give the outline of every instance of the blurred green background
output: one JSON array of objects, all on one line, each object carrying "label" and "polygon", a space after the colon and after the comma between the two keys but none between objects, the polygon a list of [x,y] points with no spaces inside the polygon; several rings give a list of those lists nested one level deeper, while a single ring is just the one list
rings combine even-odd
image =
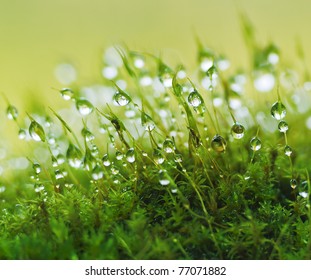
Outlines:
[{"label": "blurred green background", "polygon": [[296,39],[300,38],[307,57],[307,62],[310,66],[311,56],[307,53],[311,48],[310,28],[311,24],[311,1],[305,0],[288,1],[282,0],[262,0],[258,1],[240,0],[161,0],[153,1],[145,0],[115,1],[101,0],[26,0],[0,0],[0,90],[10,97],[10,101],[18,106],[23,106],[30,100],[29,96],[34,92],[45,98],[44,103],[51,105],[55,100],[55,93],[50,87],[60,87],[53,73],[56,65],[61,62],[72,62],[78,70],[78,78],[81,82],[91,80],[93,76],[99,75],[99,66],[104,48],[119,43],[125,43],[132,49],[156,53],[160,51],[175,56],[187,65],[194,65],[196,54],[194,35],[196,32],[204,43],[228,55],[234,65],[243,65],[246,61],[247,57],[239,22],[239,12],[246,13],[256,28],[259,40],[263,42],[274,41],[281,49],[283,58],[294,61]]}]

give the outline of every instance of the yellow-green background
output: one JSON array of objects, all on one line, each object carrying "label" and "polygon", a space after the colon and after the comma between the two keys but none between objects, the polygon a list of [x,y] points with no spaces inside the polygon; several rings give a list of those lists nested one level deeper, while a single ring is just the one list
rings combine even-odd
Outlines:
[{"label": "yellow-green background", "polygon": [[49,88],[59,86],[53,74],[54,67],[62,61],[71,62],[78,68],[80,80],[90,80],[97,72],[102,50],[106,47],[118,43],[126,43],[130,48],[143,51],[147,50],[156,53],[160,51],[167,52],[180,58],[186,64],[193,65],[195,58],[194,32],[198,34],[203,42],[218,50],[227,54],[234,64],[244,64],[246,56],[238,18],[239,11],[244,12],[255,25],[259,39],[263,42],[274,41],[279,45],[285,58],[295,59],[295,40],[299,37],[306,52],[307,61],[310,66],[311,38],[310,34],[311,20],[311,0],[262,0],[258,1],[244,0],[159,0],[155,1],[143,0],[87,0],[0,0],[0,91],[5,92],[12,102],[20,106],[30,98],[31,92],[36,91],[45,98],[45,103],[55,102],[55,93]]}]

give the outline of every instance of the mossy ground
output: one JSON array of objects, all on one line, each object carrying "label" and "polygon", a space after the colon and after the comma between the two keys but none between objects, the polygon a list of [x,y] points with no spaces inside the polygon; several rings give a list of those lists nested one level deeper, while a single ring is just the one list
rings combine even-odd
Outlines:
[{"label": "mossy ground", "polygon": [[[184,76],[185,68],[178,65],[174,70],[158,57],[117,48],[122,61],[121,65],[105,64],[104,79],[93,86],[74,84],[68,89],[60,90],[62,97],[74,105],[65,110],[29,112],[25,122],[30,130],[23,130],[25,125],[8,101],[8,115],[20,127],[20,137],[29,140],[28,170],[16,171],[11,179],[2,178],[0,229],[0,259],[311,259],[310,185],[308,160],[311,156],[307,137],[301,137],[310,108],[301,112],[299,102],[293,102],[292,96],[310,99],[307,75],[295,84],[289,70],[279,60],[279,50],[271,44],[264,48],[254,47],[253,38],[248,33],[248,41],[253,51],[252,69],[241,71],[224,69],[228,60],[199,44],[198,59],[200,65],[190,81]],[[278,122],[272,118],[270,111],[273,102],[278,100],[286,105],[289,128],[285,135],[277,130]],[[244,136],[238,140],[231,136],[231,125],[237,121],[245,127]],[[261,147],[252,151],[250,142],[253,137],[260,139]],[[290,145],[294,151],[290,157],[284,155],[284,144]],[[224,142],[220,146],[212,140],[215,135],[221,135]],[[123,100],[116,100],[115,90],[122,95]],[[41,155],[34,151],[39,147]],[[296,186],[289,183],[295,179]],[[299,89],[304,93],[295,93]]]}]

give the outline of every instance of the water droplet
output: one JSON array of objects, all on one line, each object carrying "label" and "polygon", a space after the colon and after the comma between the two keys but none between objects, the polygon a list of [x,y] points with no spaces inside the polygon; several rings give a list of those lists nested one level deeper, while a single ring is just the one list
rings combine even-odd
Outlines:
[{"label": "water droplet", "polygon": [[284,149],[284,152],[286,156],[290,157],[291,156],[293,151],[292,152],[292,148],[288,145],[286,145]]},{"label": "water droplet", "polygon": [[45,135],[44,131],[42,127],[39,123],[34,120],[32,120],[30,125],[29,128],[29,133],[33,140],[40,142],[39,141],[45,142]]},{"label": "water droplet", "polygon": [[64,174],[63,174],[62,170],[58,169],[56,171],[55,169],[54,175],[55,173],[55,178],[56,180],[60,180],[64,178]]},{"label": "water droplet", "polygon": [[285,133],[286,133],[287,129],[288,131],[288,126],[287,122],[286,122],[283,120],[281,120],[278,125],[278,128],[280,132]]},{"label": "water droplet", "polygon": [[104,173],[102,169],[99,165],[96,165],[92,171],[92,175],[91,175],[94,180],[99,180],[103,178]]},{"label": "water droplet", "polygon": [[83,128],[81,132],[82,136],[84,137],[87,142],[90,142],[94,140],[95,138],[95,137],[87,128]]},{"label": "water droplet", "polygon": [[159,182],[161,185],[167,185],[171,182],[167,179],[160,179]]},{"label": "water droplet", "polygon": [[249,180],[250,179],[250,175],[249,171],[247,171],[244,176],[244,180]]},{"label": "water droplet", "polygon": [[40,184],[35,184],[34,188],[35,192],[40,192],[44,190],[45,189],[44,185]]},{"label": "water droplet", "polygon": [[142,125],[145,129],[147,131],[152,131],[155,127],[155,125],[151,117],[147,114],[143,112],[141,114],[141,121]]},{"label": "water droplet", "polygon": [[174,162],[175,161],[177,163],[181,163],[182,161],[182,155],[180,154],[175,154]]},{"label": "water droplet", "polygon": [[113,175],[117,175],[119,172],[119,170],[113,166],[111,168],[111,172]]},{"label": "water droplet", "polygon": [[74,95],[74,93],[72,89],[68,88],[64,88],[60,90],[60,93],[61,95],[64,100],[68,100],[73,99]]},{"label": "water droplet", "polygon": [[136,162],[135,161],[135,152],[134,148],[131,148],[127,151],[126,156],[126,160],[130,163]]},{"label": "water droplet", "polygon": [[115,93],[115,94],[113,98],[116,104],[120,106],[124,106],[128,104],[131,100],[128,94],[123,91],[119,90]]},{"label": "water droplet", "polygon": [[160,170],[159,173],[159,183],[164,186],[168,185],[170,184],[170,180],[168,178],[166,174],[166,171],[162,170]]},{"label": "water droplet", "polygon": [[110,162],[109,155],[107,154],[105,154],[102,159],[103,165],[106,166],[110,166],[111,164],[111,160]]},{"label": "water droplet", "polygon": [[169,88],[172,87],[172,79],[173,79],[171,74],[166,72],[167,73],[163,73],[159,78],[165,88]]},{"label": "water droplet", "polygon": [[18,111],[16,107],[12,105],[9,105],[7,108],[6,114],[7,114],[8,119],[12,120],[16,120],[18,116]]},{"label": "water droplet", "polygon": [[250,146],[253,151],[257,151],[261,149],[261,140],[257,137],[256,136],[254,137],[250,140]]},{"label": "water droplet", "polygon": [[227,143],[226,143],[225,139],[221,136],[217,134],[212,138],[211,142],[211,146],[213,149],[215,151],[220,153],[225,152]]},{"label": "water droplet", "polygon": [[52,166],[54,167],[58,167],[58,163],[56,158],[52,155],[51,158],[52,162]]},{"label": "water droplet", "polygon": [[62,154],[58,154],[56,158],[58,166],[59,165],[60,165],[64,163],[65,162],[65,158]]},{"label": "water droplet", "polygon": [[160,164],[164,164],[162,163],[166,160],[165,159],[160,149],[156,148],[155,150],[154,148],[153,154],[153,158],[156,163],[160,165]]},{"label": "water droplet", "polygon": [[272,118],[273,116],[276,120],[280,120],[284,118],[286,114],[286,107],[279,101],[278,101],[274,103],[271,108],[271,112]]},{"label": "water droplet", "polygon": [[291,188],[294,189],[297,187],[297,183],[296,179],[291,179],[290,182]]},{"label": "water droplet", "polygon": [[118,160],[122,160],[124,155],[123,154],[122,152],[118,151],[116,151],[116,159]]},{"label": "water droplet", "polygon": [[83,157],[82,153],[75,145],[71,144],[69,144],[66,155],[69,165],[74,168],[80,168],[83,161]]},{"label": "water droplet", "polygon": [[41,168],[40,164],[36,163],[34,163],[32,167],[35,173],[36,175],[37,173],[37,175],[41,173]]},{"label": "water droplet", "polygon": [[88,171],[92,171],[96,165],[97,163],[96,159],[91,153],[88,147],[86,147],[85,155],[83,160],[83,164],[86,170]]},{"label": "water droplet", "polygon": [[243,138],[245,130],[244,126],[237,122],[231,127],[231,132],[232,136],[236,139],[240,139]]},{"label": "water droplet", "polygon": [[303,192],[299,192],[299,195],[304,198],[307,198],[308,197],[308,193],[304,191]]},{"label": "water droplet", "polygon": [[200,94],[195,90],[193,91],[189,94],[188,99],[189,104],[195,108],[200,106],[203,102],[203,100]]},{"label": "water droplet", "polygon": [[18,135],[19,139],[25,139],[26,137],[26,131],[25,130],[21,128],[22,129],[19,129]]},{"label": "water droplet", "polygon": [[174,143],[171,139],[168,138],[164,141],[163,146],[163,150],[167,153],[174,153],[175,149],[176,149]]},{"label": "water droplet", "polygon": [[88,100],[84,99],[78,99],[76,102],[76,107],[80,114],[84,116],[88,115],[92,113],[94,108],[93,106]]}]

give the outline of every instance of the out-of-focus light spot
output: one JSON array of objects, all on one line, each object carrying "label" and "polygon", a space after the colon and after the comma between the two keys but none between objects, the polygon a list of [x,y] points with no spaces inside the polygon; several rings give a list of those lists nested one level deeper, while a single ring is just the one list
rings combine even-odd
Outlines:
[{"label": "out-of-focus light spot", "polygon": [[213,105],[216,107],[220,107],[223,103],[223,99],[219,97],[217,97],[213,99]]},{"label": "out-of-focus light spot", "polygon": [[105,78],[109,79],[113,79],[118,75],[118,71],[116,67],[112,66],[107,66],[102,69],[102,74]]},{"label": "out-of-focus light spot", "polygon": [[205,58],[205,60],[204,58],[200,64],[200,67],[203,72],[205,72],[209,70],[213,65],[213,60],[211,59]]},{"label": "out-of-focus light spot", "polygon": [[255,88],[260,92],[268,92],[272,90],[275,84],[275,77],[270,73],[264,73],[266,74],[261,74],[257,77],[255,78],[254,83]]},{"label": "out-of-focus light spot", "polygon": [[306,121],[306,125],[309,130],[311,130],[311,116],[309,117],[308,117]]},{"label": "out-of-focus light spot", "polygon": [[64,85],[68,85],[74,82],[77,78],[77,74],[76,70],[73,65],[66,63],[62,63],[64,64],[59,64],[56,68],[54,73],[56,78],[60,83]]},{"label": "out-of-focus light spot", "polygon": [[18,169],[22,170],[27,168],[29,165],[29,163],[27,159],[23,157],[19,157],[17,158],[13,158],[9,160],[8,164],[10,169]]},{"label": "out-of-focus light spot", "polygon": [[268,56],[268,60],[270,64],[275,65],[279,62],[279,55],[275,53],[270,53]]}]

